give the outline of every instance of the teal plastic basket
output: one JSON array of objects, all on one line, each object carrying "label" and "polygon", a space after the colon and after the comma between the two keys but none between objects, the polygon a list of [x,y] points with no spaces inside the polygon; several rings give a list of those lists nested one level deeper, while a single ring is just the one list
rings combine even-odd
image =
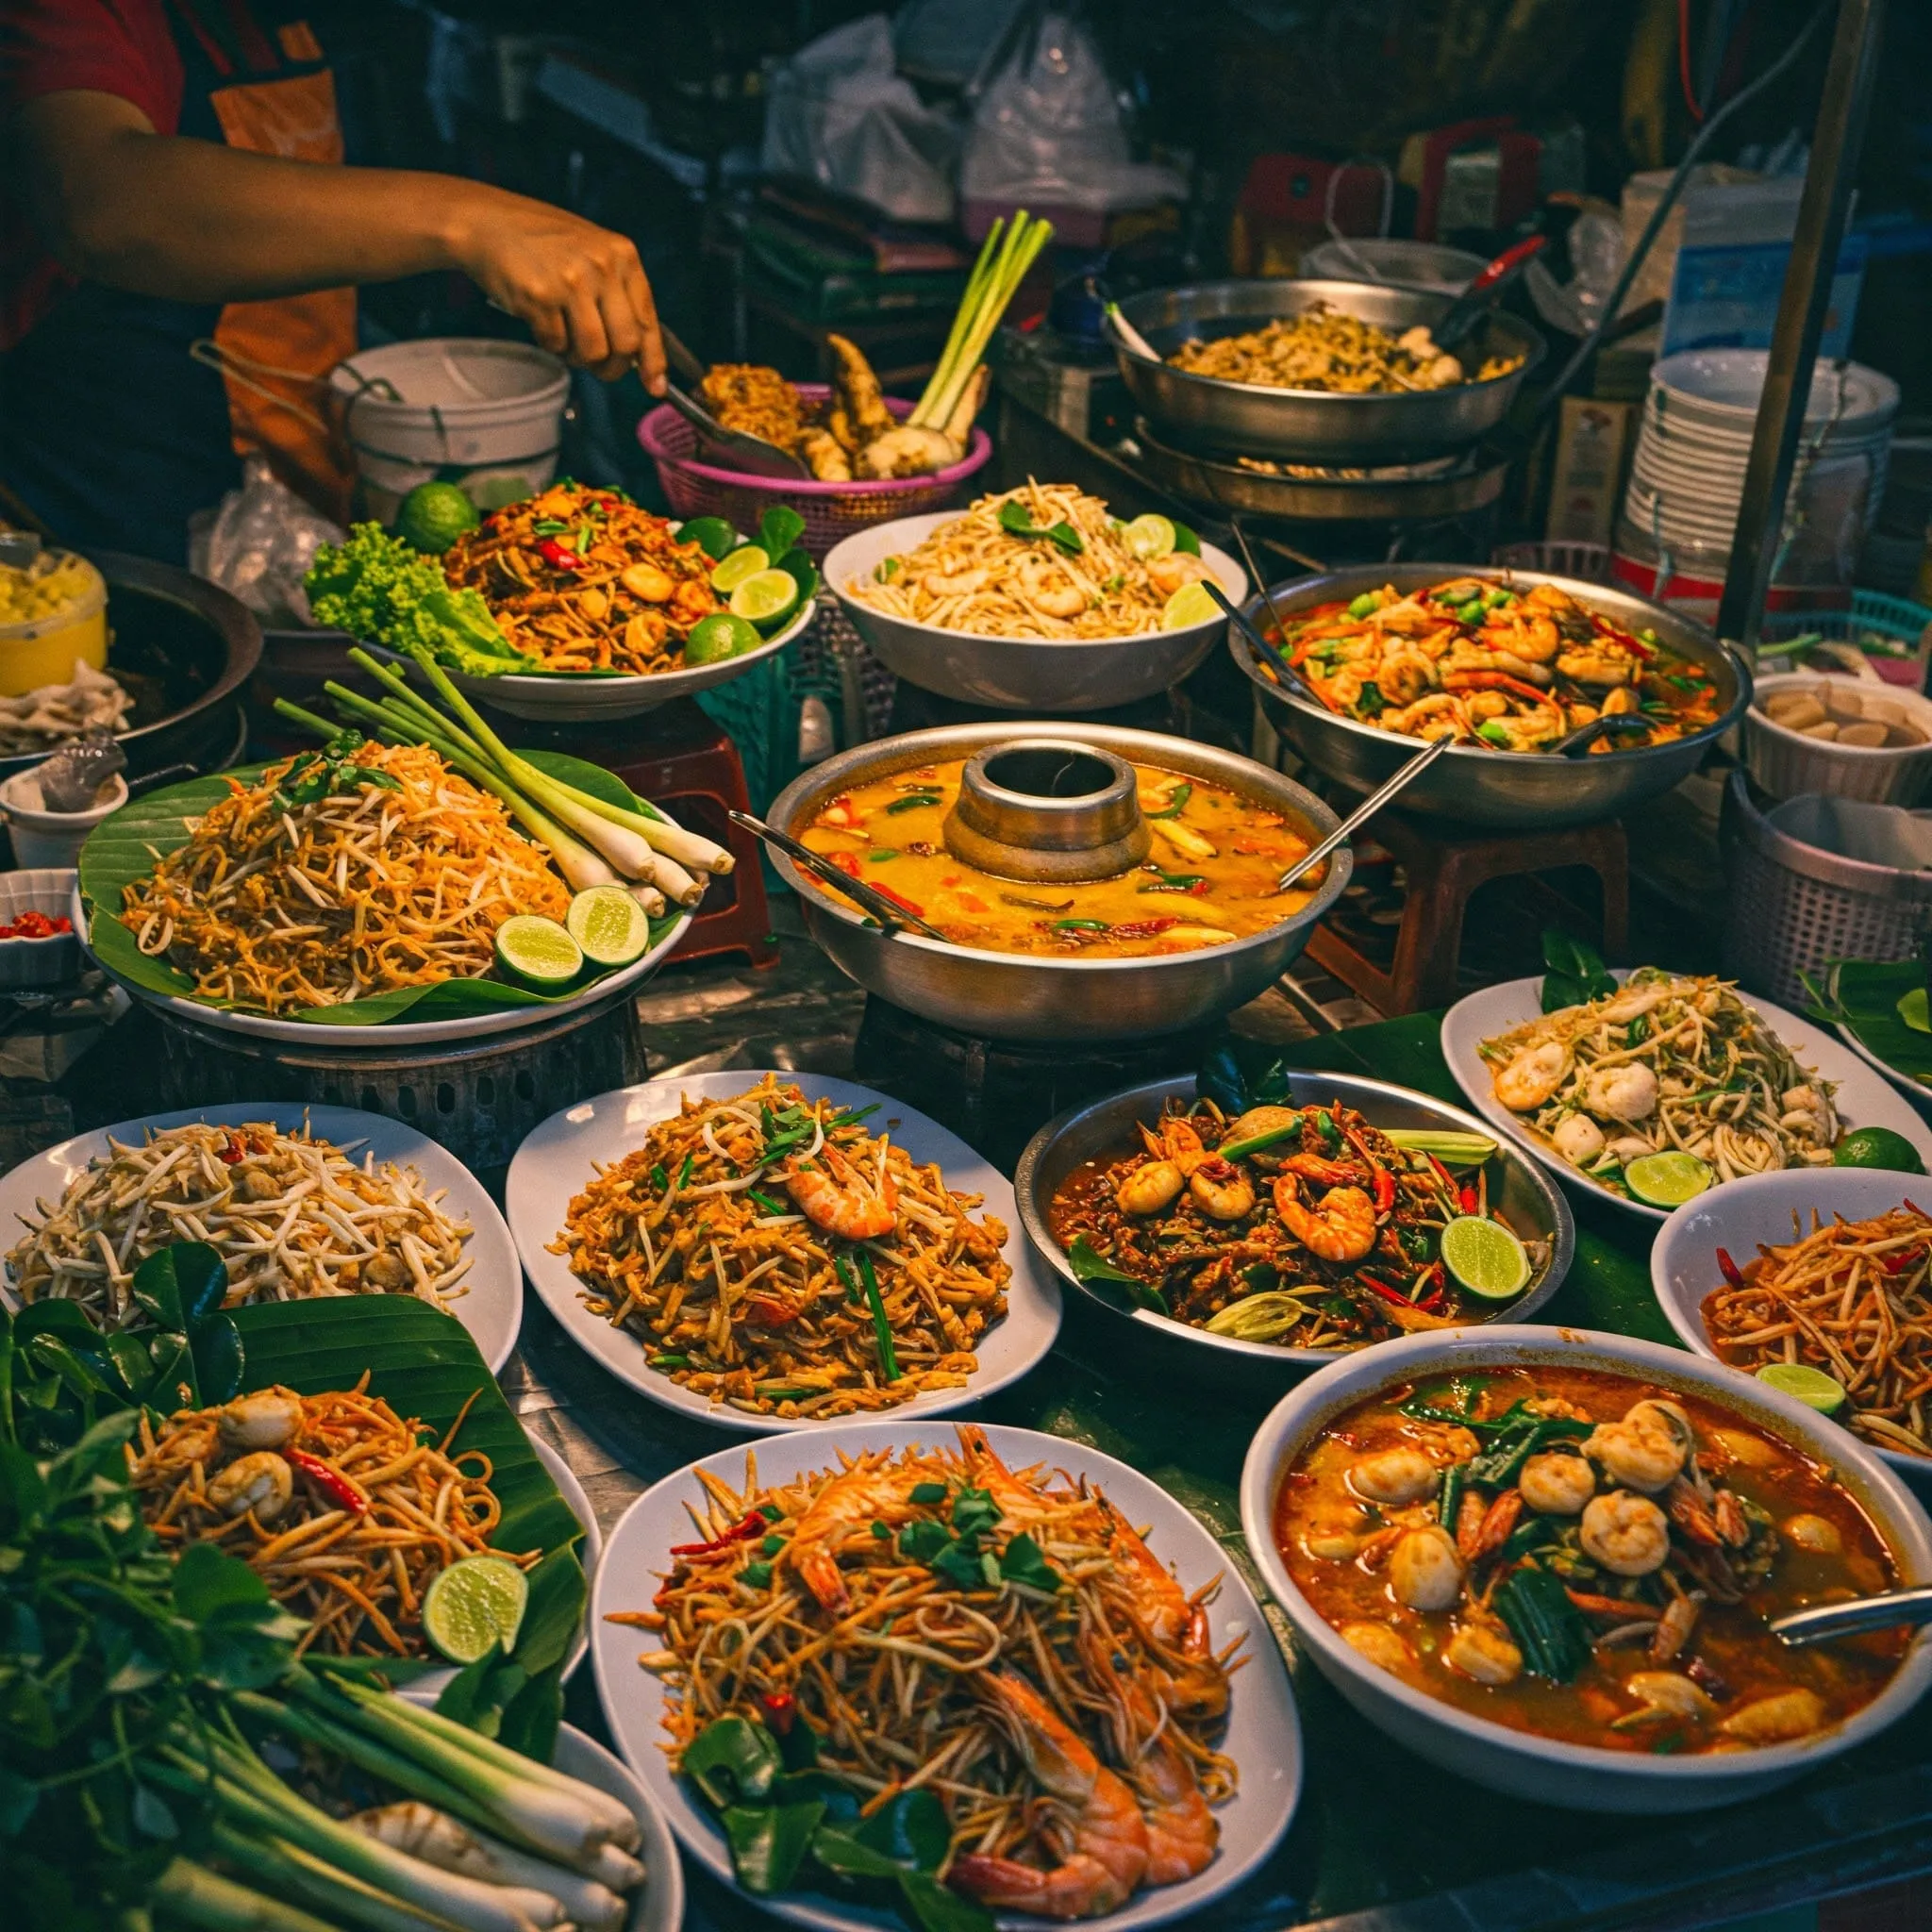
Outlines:
[{"label": "teal plastic basket", "polygon": [[816,625],[789,647],[759,662],[735,680],[697,692],[693,701],[729,735],[742,762],[752,810],[762,817],[773,800],[799,774],[800,725],[806,699],[816,695],[829,706],[839,744],[852,741],[842,715],[842,682],[836,658],[815,643]]},{"label": "teal plastic basket", "polygon": [[1872,659],[1887,681],[1921,689],[1924,687],[1928,626],[1932,626],[1932,608],[1883,592],[1856,590],[1847,608],[1766,611],[1760,625],[1760,641],[1770,642],[1814,634],[1826,641],[1857,643],[1876,636],[1901,647],[1903,655],[1881,654]]}]

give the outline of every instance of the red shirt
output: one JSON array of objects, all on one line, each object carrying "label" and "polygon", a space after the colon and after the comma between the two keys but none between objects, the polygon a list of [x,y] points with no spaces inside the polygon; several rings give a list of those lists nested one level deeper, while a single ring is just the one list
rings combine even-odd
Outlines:
[{"label": "red shirt", "polygon": [[[10,0],[0,13],[0,122],[33,100],[57,92],[90,91],[115,95],[138,108],[159,135],[176,133],[184,88],[184,70],[159,0]],[[71,279],[48,252],[25,208],[16,181],[0,200],[0,350],[19,341]]]}]

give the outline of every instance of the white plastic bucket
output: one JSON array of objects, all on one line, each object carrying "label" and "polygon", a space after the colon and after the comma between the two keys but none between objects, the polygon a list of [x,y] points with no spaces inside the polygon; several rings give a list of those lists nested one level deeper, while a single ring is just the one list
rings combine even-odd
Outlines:
[{"label": "white plastic bucket", "polygon": [[408,491],[430,479],[457,483],[485,512],[530,494],[551,480],[556,472],[561,422],[569,390],[569,375],[558,358],[532,345],[484,339],[442,338],[401,342],[363,351],[336,366],[329,386],[358,468],[363,511],[389,525]]}]

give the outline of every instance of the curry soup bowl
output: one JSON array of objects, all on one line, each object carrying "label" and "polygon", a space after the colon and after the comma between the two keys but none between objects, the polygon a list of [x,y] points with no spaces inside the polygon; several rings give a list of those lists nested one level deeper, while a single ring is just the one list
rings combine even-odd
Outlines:
[{"label": "curry soup bowl", "polygon": [[1514,1324],[1406,1338],[1339,1360],[1300,1384],[1273,1408],[1251,1443],[1241,1484],[1241,1514],[1249,1553],[1316,1668],[1365,1720],[1439,1768],[1509,1796],[1580,1809],[1620,1813],[1673,1813],[1729,1804],[1766,1792],[1874,1737],[1907,1713],[1932,1683],[1932,1631],[1921,1631],[1878,1695],[1845,1721],[1792,1741],[1690,1757],[1627,1753],[1549,1739],[1473,1715],[1410,1686],[1370,1661],[1342,1638],[1294,1583],[1273,1537],[1275,1505],[1285,1474],[1339,1417],[1387,1390],[1435,1374],[1547,1366],[1633,1377],[1720,1405],[1829,1469],[1859,1505],[1890,1550],[1903,1587],[1932,1583],[1932,1524],[1908,1490],[1872,1450],[1805,1406],[1720,1365],[1660,1344],[1605,1333]]},{"label": "curry soup bowl", "polygon": [[[1924,1176],[1886,1170],[1832,1167],[1786,1170],[1747,1176],[1692,1198],[1671,1213],[1657,1233],[1650,1262],[1653,1291],[1664,1315],[1688,1348],[1711,1360],[1720,1360],[1704,1322],[1703,1300],[1724,1284],[1716,1252],[1722,1246],[1740,1269],[1756,1258],[1759,1245],[1784,1245],[1794,1241],[1794,1214],[1808,1233],[1811,1213],[1856,1222],[1884,1215],[1915,1195],[1923,1204],[1928,1185]],[[1932,1503],[1932,1457],[1865,1444],[1903,1478],[1920,1498]],[[1750,1370],[1724,1364],[1726,1372],[1757,1390],[1762,1388]],[[1843,1408],[1829,1424],[1842,1432]]]}]

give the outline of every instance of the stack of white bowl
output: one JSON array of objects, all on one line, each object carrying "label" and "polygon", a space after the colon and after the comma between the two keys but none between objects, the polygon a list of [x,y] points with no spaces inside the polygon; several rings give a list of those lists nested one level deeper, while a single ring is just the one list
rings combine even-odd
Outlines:
[{"label": "stack of white bowl", "polygon": [[[1667,550],[1683,575],[1720,577],[1733,543],[1768,356],[1764,350],[1698,348],[1658,361],[1653,370],[1619,531],[1618,550],[1647,557]],[[1866,531],[1883,494],[1893,425],[1900,407],[1900,388],[1887,375],[1858,363],[1819,363],[1813,376],[1787,518],[1796,515],[1796,534],[1778,574],[1780,582],[1848,582]]]}]

